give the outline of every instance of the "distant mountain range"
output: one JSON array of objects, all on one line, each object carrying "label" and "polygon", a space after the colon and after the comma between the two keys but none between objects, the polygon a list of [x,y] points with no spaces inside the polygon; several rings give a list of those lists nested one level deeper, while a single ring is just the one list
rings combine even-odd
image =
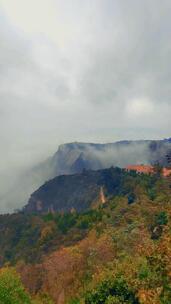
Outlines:
[{"label": "distant mountain range", "polygon": [[113,166],[117,166],[123,168],[129,165],[144,164],[151,164],[158,162],[167,167],[167,161],[166,154],[171,154],[171,138],[167,139],[161,140],[155,140],[121,141],[113,143],[102,144],[86,143],[81,143],[77,142],[60,145],[57,151],[54,155],[23,174],[16,182],[16,184],[9,191],[4,198],[8,205],[19,207],[19,208],[25,205],[31,193],[34,191],[48,180],[60,175],[67,174],[81,173],[83,169],[89,170],[95,170],[107,168]]}]

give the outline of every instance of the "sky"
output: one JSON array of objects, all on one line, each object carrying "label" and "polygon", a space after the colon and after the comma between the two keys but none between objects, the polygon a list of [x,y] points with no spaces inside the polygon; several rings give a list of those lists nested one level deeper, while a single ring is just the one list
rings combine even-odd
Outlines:
[{"label": "sky", "polygon": [[111,142],[124,139],[156,139],[170,137],[171,93],[171,20],[170,16],[171,6],[170,0],[78,0],[0,0],[0,144],[0,181],[2,187],[22,168],[31,166],[51,155],[56,151],[59,144],[75,141],[90,142]]}]

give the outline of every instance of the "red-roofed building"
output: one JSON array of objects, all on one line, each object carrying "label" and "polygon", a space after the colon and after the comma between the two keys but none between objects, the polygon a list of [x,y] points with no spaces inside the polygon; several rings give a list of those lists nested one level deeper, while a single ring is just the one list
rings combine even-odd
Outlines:
[{"label": "red-roofed building", "polygon": [[154,173],[154,169],[153,166],[147,165],[130,165],[126,167],[126,170],[130,171],[132,170],[137,172],[138,173],[152,174]]},{"label": "red-roofed building", "polygon": [[[130,165],[126,167],[126,170],[130,171],[132,170],[138,172],[136,173],[152,174],[154,173],[154,169],[153,166],[147,165]],[[167,168],[163,168],[163,172],[162,173],[164,177],[167,177],[171,175],[171,169]]]}]

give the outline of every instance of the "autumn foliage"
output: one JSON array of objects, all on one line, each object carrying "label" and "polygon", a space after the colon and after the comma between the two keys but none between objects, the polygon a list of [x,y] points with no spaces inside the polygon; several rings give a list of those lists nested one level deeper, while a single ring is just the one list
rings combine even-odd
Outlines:
[{"label": "autumn foliage", "polygon": [[[75,212],[66,214],[49,214],[27,218],[27,227],[24,226],[24,222],[20,223],[23,232],[22,237],[22,244],[25,244],[32,254],[32,258],[28,259],[23,247],[23,255],[20,249],[21,241],[14,247],[15,253],[11,258],[10,254],[2,256],[2,267],[4,261],[14,265],[22,281],[23,291],[28,290],[30,297],[26,295],[33,303],[82,304],[103,304],[171,304],[171,196],[170,179],[151,176],[144,174],[136,176],[132,172],[124,185],[125,194],[114,196],[109,196],[106,202],[95,209],[79,214]],[[5,234],[13,240],[13,247],[16,241],[9,227]],[[134,199],[130,205],[128,196],[134,192]],[[2,268],[0,275],[1,281],[1,273],[6,272],[6,268]],[[6,242],[1,252],[5,254]],[[16,218],[12,219],[16,224]]]}]

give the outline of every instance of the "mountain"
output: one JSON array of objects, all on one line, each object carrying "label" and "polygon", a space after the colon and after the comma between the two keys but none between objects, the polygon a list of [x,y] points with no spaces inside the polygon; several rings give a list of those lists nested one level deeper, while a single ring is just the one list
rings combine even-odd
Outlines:
[{"label": "mountain", "polygon": [[27,213],[33,213],[62,212],[69,212],[73,210],[79,212],[87,210],[99,201],[101,203],[105,202],[105,196],[108,197],[112,195],[119,195],[129,193],[131,192],[131,186],[126,188],[125,185],[130,177],[131,177],[131,173],[125,171],[125,170],[117,168],[108,168],[110,169],[96,170],[98,171],[88,170],[83,170],[83,172],[71,175],[64,175],[58,176],[51,180],[47,182],[32,194],[27,205],[25,206],[24,211]]},{"label": "mountain", "polygon": [[51,160],[51,164],[53,167],[53,173],[57,175],[63,174],[76,173],[80,172],[84,169],[92,169],[94,170],[106,168],[113,166],[124,167],[131,164],[151,164],[159,161],[163,165],[167,165],[166,154],[171,152],[171,139],[165,139],[163,140],[149,140],[127,141],[123,141],[112,143],[104,144],[82,143],[70,143],[59,146],[58,150],[52,158]]},{"label": "mountain", "polygon": [[105,169],[95,170],[89,170],[83,169],[81,173],[70,174],[57,176],[43,184],[39,189],[32,193],[27,205],[22,209],[27,213],[68,212],[72,212],[72,210],[79,212],[85,211],[95,205],[99,202],[102,203],[112,195],[134,195],[133,190],[135,186],[134,182],[141,178],[141,174],[147,175],[147,179],[155,180],[158,174],[162,176],[167,177],[171,175],[171,170],[164,167],[162,171],[160,166],[138,165],[132,165],[122,169],[118,167],[113,167]]},{"label": "mountain", "polygon": [[166,154],[171,154],[171,139],[165,139],[163,140],[149,140],[127,141],[128,140],[112,143],[103,144],[85,143],[81,143],[77,142],[60,145],[56,153],[45,161],[24,172],[20,176],[16,176],[16,180],[12,187],[10,186],[3,195],[0,193],[1,204],[5,206],[11,211],[15,208],[21,208],[25,205],[29,198],[30,194],[47,181],[59,175],[68,174],[81,173],[83,169],[92,170],[104,169],[113,166],[117,166],[123,168],[129,165],[144,164],[148,165],[152,163],[159,162],[166,167],[167,163]]},{"label": "mountain", "polygon": [[[171,197],[170,178],[166,178],[156,175],[139,174],[115,168],[95,171],[85,171],[80,174],[58,177],[44,184],[44,189],[39,189],[37,194],[48,197],[50,191],[55,194],[55,188],[62,191],[62,195],[70,191],[69,182],[72,189],[76,183],[81,192],[86,186],[85,196],[89,188],[85,185],[98,185],[99,205],[92,202],[88,202],[89,210],[78,212],[68,209],[66,213],[52,210],[48,213],[39,212],[35,213],[20,212],[13,214],[0,215],[0,302],[4,303],[55,304],[100,304],[104,303],[155,304],[167,304],[171,303],[171,218]],[[20,298],[25,290],[29,299],[19,301],[9,300],[12,295]],[[99,200],[102,191],[105,196],[105,202]],[[75,196],[76,185],[72,192]],[[5,298],[9,301],[1,301]],[[69,199],[68,193],[65,198]],[[22,286],[18,274],[22,282]]]},{"label": "mountain", "polygon": [[[65,241],[60,233],[67,232],[75,223],[76,218],[84,220],[79,224],[81,228],[89,227],[90,222],[93,223],[100,220],[98,214],[102,212],[104,208],[108,205],[111,199],[121,202],[123,198],[127,206],[139,203],[143,192],[149,200],[155,200],[157,193],[157,184],[160,180],[160,177],[152,175],[138,174],[134,171],[128,171],[123,169],[110,167],[112,168],[94,171],[90,170],[72,175],[65,175],[59,176],[47,182],[32,194],[28,203],[22,211],[11,214],[0,215],[0,264],[5,262],[18,260],[19,256],[23,256],[23,250],[25,251],[24,256],[28,261],[32,257],[37,260],[42,253],[53,250],[54,246],[62,245]],[[51,228],[46,227],[46,223],[53,219],[55,219],[58,228],[56,229],[53,223]],[[52,227],[53,234],[53,242],[49,244],[48,234]],[[43,247],[40,239],[41,235],[46,241]],[[67,242],[72,239],[71,234]],[[167,182],[164,180],[167,188],[168,188]],[[161,190],[159,185],[159,192]]]},{"label": "mountain", "polygon": [[[51,179],[56,176],[80,173],[84,170],[97,170],[112,167],[110,166],[126,167],[132,164],[152,164],[158,162],[163,165],[167,165],[167,160],[166,155],[170,153],[171,149],[171,140],[169,139],[154,141],[150,140],[138,141],[122,141],[114,143],[104,144],[82,143],[70,143],[59,146],[58,150],[54,155],[54,156],[38,167],[34,169],[35,175],[45,180]],[[70,191],[66,192],[65,195],[69,195],[70,199],[66,198],[63,200],[63,194],[61,197],[61,202],[56,203],[52,197],[51,205],[58,206],[62,208],[71,208],[71,204],[75,209],[76,201],[73,205],[74,195],[73,197],[74,188],[71,187]],[[67,177],[61,177],[44,185],[41,189],[48,189],[46,194],[50,192],[49,184],[53,188],[55,183],[57,186],[60,180],[67,182]],[[87,183],[84,189],[80,188],[75,192],[78,200],[79,196],[77,192],[84,193],[84,198],[86,197],[85,192],[88,185]],[[41,192],[39,190],[33,194],[29,203],[33,202],[36,195],[36,202],[37,200],[37,194]],[[80,176],[78,175],[68,179],[68,180],[72,180],[71,185],[75,185],[74,180],[77,179],[79,180]],[[62,206],[64,200],[69,207]],[[87,175],[81,175],[85,180]],[[91,200],[96,195],[92,193]],[[73,198],[71,201],[71,192]],[[43,201],[41,197],[39,201]],[[87,201],[84,205],[88,205]]]}]

